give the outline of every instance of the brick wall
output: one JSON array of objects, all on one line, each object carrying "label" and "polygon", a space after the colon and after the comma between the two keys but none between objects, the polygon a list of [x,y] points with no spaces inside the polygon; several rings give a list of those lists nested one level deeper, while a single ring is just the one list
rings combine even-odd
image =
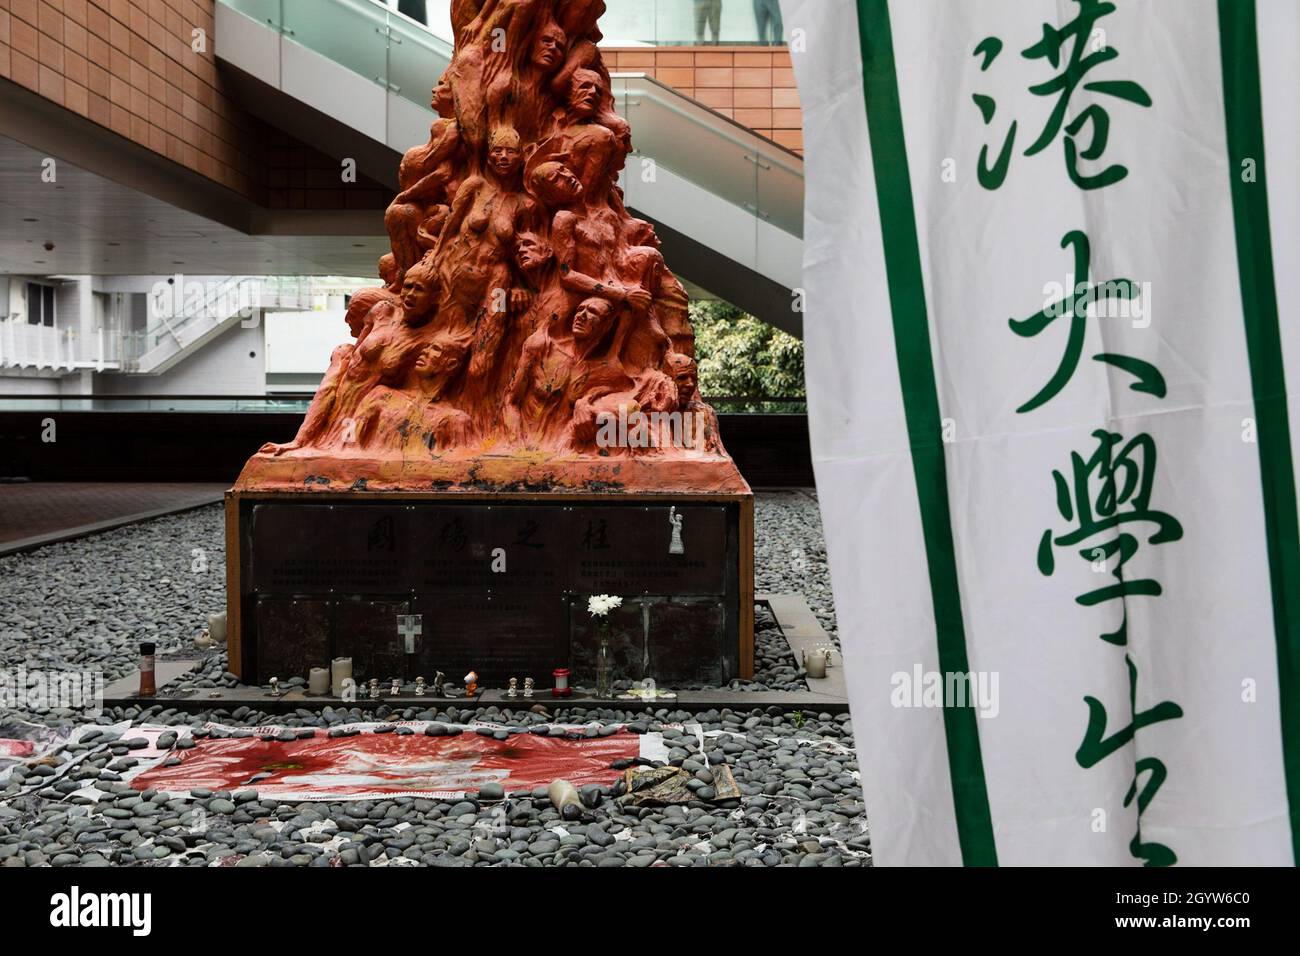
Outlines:
[{"label": "brick wall", "polygon": [[[227,90],[213,55],[214,0],[0,0],[0,75],[191,170],[270,207],[335,208],[340,183],[338,162],[300,144],[240,109]],[[362,182],[350,187],[349,205],[383,208],[387,193],[375,184]],[[194,29],[204,30],[207,51],[198,54],[192,47]]]},{"label": "brick wall", "polygon": [[602,49],[607,67],[613,72],[643,72],[787,147],[802,153],[803,144],[801,110],[788,49],[759,50],[754,47],[705,46],[650,49],[606,48]]}]

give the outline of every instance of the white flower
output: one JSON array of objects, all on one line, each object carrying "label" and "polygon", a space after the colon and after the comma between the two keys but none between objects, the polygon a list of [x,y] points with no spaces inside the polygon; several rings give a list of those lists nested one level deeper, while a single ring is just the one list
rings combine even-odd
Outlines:
[{"label": "white flower", "polygon": [[621,606],[623,602],[622,598],[609,595],[593,595],[588,602],[588,613],[594,617],[605,617],[613,609]]}]

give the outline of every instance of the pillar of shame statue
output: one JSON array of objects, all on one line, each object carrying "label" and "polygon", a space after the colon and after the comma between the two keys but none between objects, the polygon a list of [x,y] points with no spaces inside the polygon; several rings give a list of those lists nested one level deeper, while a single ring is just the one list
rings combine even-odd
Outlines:
[{"label": "pillar of shame statue", "polygon": [[454,0],[455,57],[431,95],[436,114],[427,143],[408,150],[399,167],[400,191],[384,215],[392,250],[378,263],[382,285],[353,295],[346,316],[353,341],[338,347],[296,437],[287,444],[266,444],[245,466],[235,490],[454,490],[748,493],[748,487],[720,442],[716,416],[699,394],[687,294],[664,262],[652,224],[628,214],[617,180],[632,146],[629,124],[615,112],[610,80],[597,45],[604,0]]}]

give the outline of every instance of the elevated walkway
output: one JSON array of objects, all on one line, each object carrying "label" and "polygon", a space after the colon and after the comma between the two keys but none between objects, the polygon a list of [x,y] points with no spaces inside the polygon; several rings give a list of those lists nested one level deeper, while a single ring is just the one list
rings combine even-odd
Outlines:
[{"label": "elevated walkway", "polygon": [[[612,78],[617,110],[631,123],[634,148],[621,181],[629,209],[656,225],[667,261],[676,274],[786,331],[802,335],[802,314],[794,309],[802,262],[803,158],[641,73],[615,73]],[[360,172],[393,186],[401,153],[426,139],[434,115],[428,103],[431,89],[451,61],[451,43],[375,0],[218,0],[214,52],[225,65],[246,109],[328,154],[355,157]]]}]

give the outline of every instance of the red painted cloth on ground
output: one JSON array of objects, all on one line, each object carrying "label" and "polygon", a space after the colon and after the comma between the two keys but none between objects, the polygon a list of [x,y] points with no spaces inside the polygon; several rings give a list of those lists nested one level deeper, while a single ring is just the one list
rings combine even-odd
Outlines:
[{"label": "red painted cloth on ground", "polygon": [[500,783],[507,793],[546,787],[553,779],[565,778],[577,786],[614,783],[620,772],[609,767],[613,761],[640,756],[640,736],[623,732],[608,737],[572,740],[517,733],[504,741],[471,733],[453,737],[363,733],[357,736],[333,738],[323,736],[289,742],[264,741],[255,737],[199,740],[193,749],[177,752],[180,764],[147,770],[130,781],[134,789],[187,793],[192,789],[227,790],[254,788],[263,798],[306,800],[355,799],[369,795],[399,795],[452,797],[475,792],[487,783]]}]

